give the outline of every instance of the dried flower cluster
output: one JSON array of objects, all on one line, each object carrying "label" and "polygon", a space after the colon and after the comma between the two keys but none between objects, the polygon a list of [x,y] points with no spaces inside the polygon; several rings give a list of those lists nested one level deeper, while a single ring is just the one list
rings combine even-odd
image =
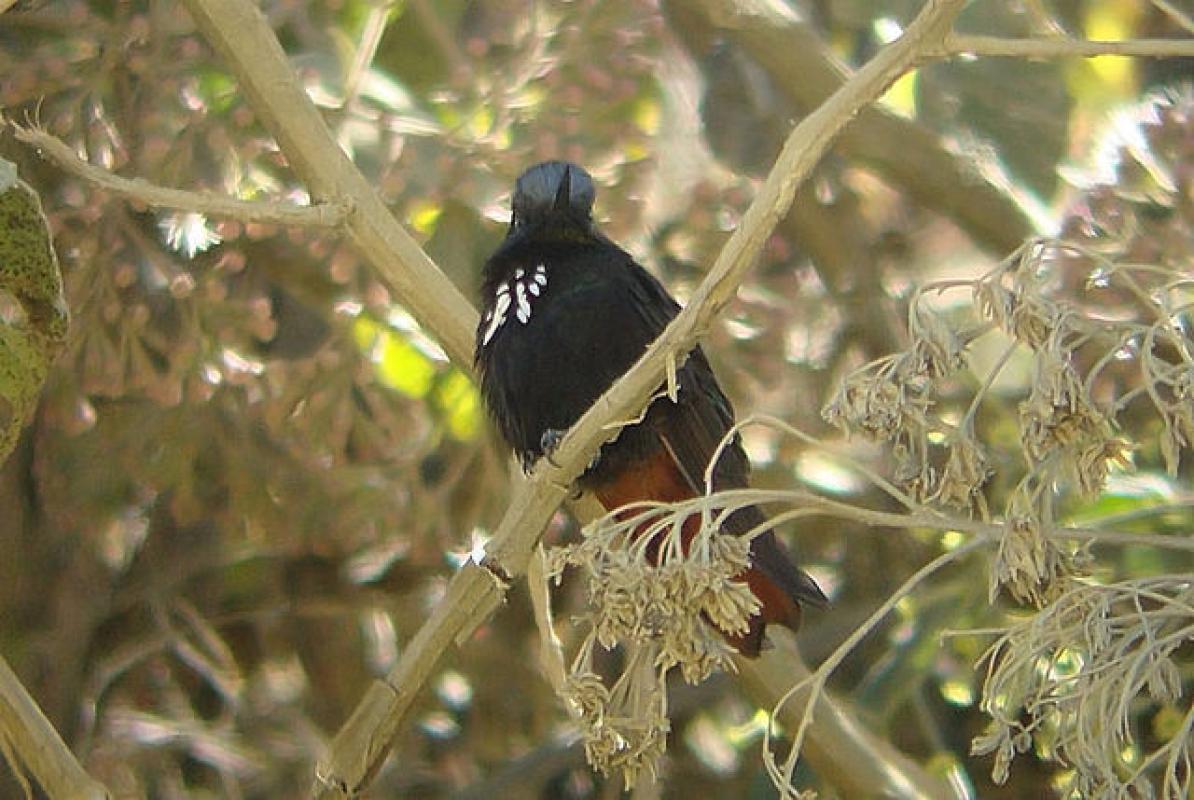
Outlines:
[{"label": "dried flower cluster", "polygon": [[[911,299],[910,348],[850,373],[823,413],[828,422],[890,446],[896,478],[917,503],[956,507],[1003,524],[990,570],[992,600],[1002,590],[1040,612],[1011,628],[990,651],[984,708],[995,719],[990,732],[974,741],[974,753],[996,753],[994,778],[1003,781],[1015,754],[1030,751],[1071,768],[1071,789],[1081,796],[1189,797],[1193,717],[1177,705],[1183,686],[1171,655],[1189,643],[1194,627],[1190,576],[1168,576],[1101,586],[1076,578],[1088,569],[1090,554],[1066,539],[1058,521],[1077,499],[1093,500],[1104,490],[1110,472],[1130,468],[1135,452],[1177,475],[1183,454],[1194,444],[1194,272],[1194,91],[1158,94],[1135,112],[1135,137],[1115,152],[1115,174],[1085,186],[1057,238],[1031,240],[981,279],[932,283]],[[1018,400],[1018,454],[993,459],[976,435],[987,399],[995,406]],[[969,290],[969,328],[953,334],[944,317],[922,308],[929,293]],[[1144,698],[1159,708],[1161,746],[1142,756],[1141,736],[1133,727]],[[1002,336],[1002,354],[989,365],[973,357],[966,346],[983,335]],[[1027,378],[1020,390],[1015,379],[998,383],[1009,363]],[[981,363],[984,368],[969,385],[954,376]],[[988,500],[1004,496],[1002,515],[988,511]]]},{"label": "dried flower cluster", "polygon": [[1035,507],[1050,502],[1046,493],[1035,496],[1022,484],[1013,495],[998,543],[996,555],[991,562],[990,598],[993,603],[1001,587],[1005,587],[1014,599],[1022,603],[1030,603],[1039,608],[1061,595],[1068,585],[1067,580],[1081,570],[1085,559],[1065,548],[1055,536],[1048,535],[1041,518]]},{"label": "dried flower cluster", "polygon": [[[1190,392],[1194,347],[1191,332],[1194,244],[1194,92],[1188,89],[1152,97],[1134,113],[1134,136],[1114,152],[1114,176],[1090,186],[1066,223],[1063,241],[1034,245],[1017,271],[1010,296],[993,286],[986,295],[992,318],[1037,354],[1032,394],[1021,406],[1022,442],[1040,502],[1051,512],[1053,487],[1067,483],[1086,496],[1098,493],[1113,465],[1127,466],[1133,440],[1141,450],[1157,440],[1152,456],[1176,476],[1183,450],[1194,444],[1194,400]],[[1016,754],[1030,751],[1069,767],[1065,790],[1080,797],[1187,797],[1191,794],[1194,723],[1175,656],[1194,639],[1194,581],[1186,574],[1157,576],[1102,585],[1072,582],[1065,592],[1028,594],[1038,605],[1048,601],[1039,614],[1009,628],[989,651],[983,708],[993,718],[989,731],[972,742],[974,753],[995,753],[994,780],[1004,782]],[[1009,513],[996,578],[1011,586],[1032,586],[1031,578],[1066,571],[1030,515]],[[1034,289],[1049,280],[1056,289],[1086,293],[1101,306],[1043,301]],[[1147,735],[1138,726],[1145,716],[1153,723]]]},{"label": "dried flower cluster", "polygon": [[[1011,627],[986,653],[988,673],[981,707],[993,718],[988,730],[972,742],[974,754],[995,753],[994,781],[1004,783],[1015,755],[1031,750],[1072,768],[1067,789],[1081,797],[1158,797],[1148,771],[1158,765],[1163,771],[1160,797],[1188,797],[1192,786],[1191,759],[1194,754],[1194,711],[1181,705],[1182,679],[1173,655],[1194,636],[1194,585],[1188,576],[1161,576],[1107,585],[1076,586],[1043,611]],[[1144,737],[1134,724],[1141,695],[1155,703],[1151,736]],[[1158,743],[1151,752],[1143,751],[1145,737]]]},{"label": "dried flower cluster", "polygon": [[[905,351],[878,360],[852,373],[844,380],[823,411],[824,418],[833,425],[889,444],[895,463],[895,477],[921,501],[971,507],[983,502],[979,490],[990,474],[983,448],[975,437],[969,419],[960,426],[949,426],[932,413],[938,383],[965,366],[964,338],[955,333],[939,315],[914,301],[909,314],[910,347]],[[942,467],[935,465],[932,452],[943,439],[948,453]]]},{"label": "dried flower cluster", "polygon": [[642,774],[657,776],[659,762],[665,751],[670,724],[667,712],[667,696],[661,672],[653,666],[648,647],[630,646],[626,668],[610,690],[600,676],[591,670],[592,639],[588,639],[561,692],[562,699],[581,723],[586,757],[589,763],[603,774],[621,772],[626,788],[632,788]]},{"label": "dried flower cluster", "polygon": [[[1034,240],[986,276],[966,284],[973,292],[973,307],[981,321],[999,328],[1010,340],[1003,357],[983,379],[959,424],[934,409],[956,407],[956,385],[945,380],[967,362],[962,343],[987,330],[980,325],[968,334],[948,335],[940,318],[920,308],[921,293],[912,304],[911,348],[861,368],[848,376],[823,413],[828,422],[890,445],[897,479],[920,502],[960,507],[988,517],[983,487],[993,474],[984,446],[975,436],[975,416],[1001,369],[1015,356],[1030,358],[1032,379],[1019,413],[1021,452],[1025,467],[1003,513],[1010,531],[1020,538],[1030,529],[1049,536],[1054,493],[1067,486],[1090,498],[1101,492],[1111,469],[1131,466],[1132,440],[1120,432],[1121,420],[1137,401],[1149,401],[1164,424],[1161,449],[1170,473],[1176,473],[1182,448],[1189,448],[1194,399],[1189,392],[1194,355],[1186,325],[1190,280],[1156,266],[1110,261],[1082,244],[1060,240]],[[1018,598],[1041,602],[1042,577],[1070,572],[1059,548],[1036,543],[1031,549],[1051,548],[1060,560],[1047,570],[1039,559],[995,564],[994,577]],[[1138,303],[1134,313],[1108,319],[1095,280],[1126,288]],[[1083,268],[1087,274],[1075,289],[1072,272]],[[1018,546],[1003,546],[999,558],[1024,550]],[[926,291],[957,287],[959,282],[929,286]],[[1126,366],[1136,364],[1137,376],[1124,376]],[[1023,568],[1028,562],[1040,564],[1041,570]]]},{"label": "dried flower cluster", "polygon": [[[749,538],[717,535],[721,515],[698,500],[679,506],[654,505],[625,509],[596,521],[579,544],[555,548],[549,555],[549,574],[559,577],[568,566],[580,568],[588,581],[590,628],[562,692],[565,700],[581,721],[589,763],[604,773],[620,770],[629,788],[643,770],[654,772],[656,761],[662,756],[668,727],[666,708],[666,675],[676,667],[688,683],[698,683],[718,669],[732,668],[731,649],[720,634],[741,635],[748,631],[750,616],[759,610],[759,603],[746,585],[733,579],[749,567]],[[593,648],[598,645],[607,649],[622,645],[627,654],[626,665],[610,690],[592,668]]]}]

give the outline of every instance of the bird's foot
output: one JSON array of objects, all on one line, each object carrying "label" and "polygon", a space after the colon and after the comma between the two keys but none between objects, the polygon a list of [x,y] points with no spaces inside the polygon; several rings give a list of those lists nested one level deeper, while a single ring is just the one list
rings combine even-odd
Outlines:
[{"label": "bird's foot", "polygon": [[[541,434],[540,443],[541,457],[545,458],[552,466],[559,468],[560,464],[554,460],[553,455],[558,448],[566,432],[560,429],[548,428]],[[586,472],[590,471],[595,468],[601,459],[601,449],[598,449],[586,467]],[[529,463],[524,462],[524,467],[529,471]]]},{"label": "bird's foot", "polygon": [[558,447],[563,438],[566,431],[561,429],[548,428],[543,431],[540,440],[540,448],[545,459],[553,466],[557,467],[561,466],[553,459],[553,454]]}]

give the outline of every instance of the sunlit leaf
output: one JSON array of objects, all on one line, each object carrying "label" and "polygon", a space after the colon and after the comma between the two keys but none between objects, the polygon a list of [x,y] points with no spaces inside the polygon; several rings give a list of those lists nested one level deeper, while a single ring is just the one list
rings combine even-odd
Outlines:
[{"label": "sunlit leaf", "polygon": [[413,398],[424,398],[431,389],[436,371],[435,364],[409,342],[397,334],[386,332],[381,335],[378,359],[378,377],[382,384]]},{"label": "sunlit leaf", "polygon": [[425,236],[431,236],[434,232],[438,221],[443,211],[442,205],[430,199],[422,199],[414,202],[408,213],[408,217],[411,227]]},{"label": "sunlit leaf", "polygon": [[450,434],[455,438],[462,440],[470,440],[476,437],[481,425],[481,413],[480,396],[473,382],[463,373],[453,369],[436,387],[435,398],[438,404],[442,407]]},{"label": "sunlit leaf", "polygon": [[353,321],[352,331],[355,342],[360,349],[365,350],[373,346],[381,330],[380,324],[374,320],[366,316],[359,316]]},{"label": "sunlit leaf", "polygon": [[916,103],[918,72],[912,71],[901,76],[880,99],[881,104],[904,117],[912,118],[916,117]]},{"label": "sunlit leaf", "polygon": [[488,134],[492,129],[494,122],[494,115],[492,109],[482,104],[476,108],[469,118],[468,123],[469,130],[472,135],[479,138]]},{"label": "sunlit leaf", "polygon": [[658,98],[651,96],[640,97],[634,104],[633,117],[636,126],[644,133],[652,136],[658,132],[662,117],[660,105]]},{"label": "sunlit leaf", "polygon": [[[1090,6],[1085,22],[1086,37],[1093,40],[1116,41],[1130,39],[1133,35],[1143,9],[1142,5],[1132,0],[1113,0],[1109,2],[1095,3]],[[1104,91],[1109,88],[1128,97],[1135,89],[1137,72],[1135,59],[1119,56],[1100,56],[1088,60],[1089,67],[1104,85]]]}]

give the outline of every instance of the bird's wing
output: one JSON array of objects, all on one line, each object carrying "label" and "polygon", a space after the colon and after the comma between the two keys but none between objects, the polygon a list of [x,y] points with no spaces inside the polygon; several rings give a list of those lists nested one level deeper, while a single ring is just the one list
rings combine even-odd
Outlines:
[{"label": "bird's wing", "polygon": [[[644,422],[654,430],[695,494],[704,494],[706,470],[723,439],[734,424],[734,413],[731,403],[722,390],[701,348],[697,347],[677,373],[679,392],[674,404],[664,397],[654,402]],[[751,548],[753,565],[795,599],[817,606],[824,606],[828,601],[815,582],[796,566],[771,530],[754,537]],[[635,305],[657,337],[679,311],[679,306],[653,276],[639,268],[634,290],[637,295]],[[712,487],[715,491],[749,487],[750,463],[736,435],[721,451],[712,475]],[[727,532],[741,536],[764,524],[766,518],[756,506],[750,506],[733,513],[722,526]]]},{"label": "bird's wing", "polygon": [[[730,402],[721,389],[701,348],[697,346],[677,372],[679,390],[675,403],[659,399],[648,414],[646,421],[658,434],[693,490],[703,493],[705,471],[722,439],[734,423],[734,413]],[[632,305],[652,332],[652,338],[657,337],[681,309],[656,279],[644,270],[636,268]],[[724,448],[714,471],[713,489],[745,488],[748,484],[749,463],[736,437],[734,441]]]}]

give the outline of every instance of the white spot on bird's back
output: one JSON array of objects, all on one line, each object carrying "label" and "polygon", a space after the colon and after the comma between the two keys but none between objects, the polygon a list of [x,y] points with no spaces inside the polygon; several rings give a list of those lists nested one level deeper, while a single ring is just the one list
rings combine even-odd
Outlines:
[{"label": "white spot on bird's back", "polygon": [[515,283],[515,289],[517,300],[517,307],[516,314],[518,319],[521,323],[526,324],[530,318],[531,310],[526,287],[522,282]]},{"label": "white spot on bird's back", "polygon": [[483,318],[485,329],[482,338],[482,346],[487,345],[505,322],[512,307],[519,322],[525,325],[529,322],[532,312],[531,299],[541,297],[548,283],[546,264],[540,263],[530,273],[521,266],[515,269],[510,280],[499,285],[495,291],[493,305]]},{"label": "white spot on bird's back", "polygon": [[511,303],[508,286],[503,283],[496,293],[494,305],[488,316],[488,323],[482,338],[482,346],[487,345],[504,322]]}]

